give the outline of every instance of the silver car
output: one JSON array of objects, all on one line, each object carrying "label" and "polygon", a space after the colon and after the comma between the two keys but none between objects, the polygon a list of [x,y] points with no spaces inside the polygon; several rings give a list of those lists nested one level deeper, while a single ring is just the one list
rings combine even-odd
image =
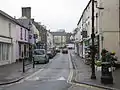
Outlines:
[{"label": "silver car", "polygon": [[40,63],[48,63],[49,61],[49,59],[46,53],[45,49],[35,49],[33,53],[34,62],[37,63],[35,62]]}]

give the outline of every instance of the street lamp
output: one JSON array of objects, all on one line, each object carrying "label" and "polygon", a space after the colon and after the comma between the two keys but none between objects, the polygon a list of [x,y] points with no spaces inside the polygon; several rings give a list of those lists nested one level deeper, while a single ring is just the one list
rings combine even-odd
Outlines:
[{"label": "street lamp", "polygon": [[[30,39],[33,39],[33,36],[30,34],[32,33],[31,30],[32,25],[30,21],[29,22],[28,26],[29,24],[29,58],[31,62],[33,62],[33,69],[35,66],[33,55],[33,47],[30,41]],[[32,61],[32,60],[33,60],[34,61]]]},{"label": "street lamp", "polygon": [[92,51],[91,49],[92,61],[92,65],[91,66],[92,70],[91,79],[96,79],[95,72],[95,51],[94,40],[95,36],[94,31],[94,0],[92,0],[92,32],[91,36],[92,40],[92,49],[91,47]]}]

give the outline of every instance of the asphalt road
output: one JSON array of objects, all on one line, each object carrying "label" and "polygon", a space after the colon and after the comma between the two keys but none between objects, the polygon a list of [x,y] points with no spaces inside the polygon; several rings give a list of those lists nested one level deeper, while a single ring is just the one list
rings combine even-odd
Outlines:
[{"label": "asphalt road", "polygon": [[70,82],[72,75],[71,71],[73,71],[72,66],[71,59],[70,61],[69,54],[64,54],[60,53],[58,54],[52,59],[51,59],[49,63],[44,65],[36,65],[36,68],[41,68],[38,71],[33,74],[29,76],[17,83],[5,86],[0,87],[0,90],[102,90],[100,89],[92,88],[87,86],[81,85],[70,83]]}]

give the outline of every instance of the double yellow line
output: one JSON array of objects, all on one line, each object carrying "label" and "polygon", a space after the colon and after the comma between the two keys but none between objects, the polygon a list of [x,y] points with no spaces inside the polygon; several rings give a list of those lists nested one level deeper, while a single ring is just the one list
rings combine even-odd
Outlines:
[{"label": "double yellow line", "polygon": [[102,89],[94,86],[83,84],[72,82],[73,74],[73,68],[71,60],[71,58],[70,53],[71,55],[70,51],[68,55],[69,55],[69,61],[70,71],[67,81],[67,83],[78,86],[87,88],[91,88],[97,90],[104,90],[106,89]]}]

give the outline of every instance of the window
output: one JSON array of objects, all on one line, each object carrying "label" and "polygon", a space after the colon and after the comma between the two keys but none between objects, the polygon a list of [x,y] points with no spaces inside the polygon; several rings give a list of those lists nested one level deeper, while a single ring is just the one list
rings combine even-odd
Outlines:
[{"label": "window", "polygon": [[24,45],[24,56],[27,56],[26,47],[26,45]]},{"label": "window", "polygon": [[20,39],[22,40],[23,39],[22,34],[22,27],[20,30]]},{"label": "window", "polygon": [[6,50],[7,50],[6,57],[7,60],[9,60],[9,48],[10,46],[8,44]]},{"label": "window", "polygon": [[2,46],[1,48],[2,45],[0,43],[0,62],[2,59]]},{"label": "window", "polygon": [[9,60],[9,51],[10,45],[8,44],[4,44],[0,43],[0,61],[4,60],[2,61],[6,60]]},{"label": "window", "polygon": [[34,53],[36,55],[44,55],[45,53],[45,51],[43,50],[35,50]]},{"label": "window", "polygon": [[25,31],[25,40],[27,40],[26,37],[26,28]]},{"label": "window", "polygon": [[2,60],[5,60],[5,53],[6,49],[5,51],[5,45],[2,44]]},{"label": "window", "polygon": [[21,44],[19,44],[19,56],[21,56]]},{"label": "window", "polygon": [[9,35],[11,38],[11,23],[9,23]]}]

